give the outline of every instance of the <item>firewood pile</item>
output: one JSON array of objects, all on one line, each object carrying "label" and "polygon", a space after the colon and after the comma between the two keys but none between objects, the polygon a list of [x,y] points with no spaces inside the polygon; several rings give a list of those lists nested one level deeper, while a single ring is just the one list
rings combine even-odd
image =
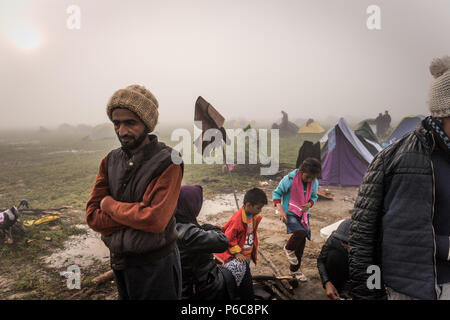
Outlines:
[{"label": "firewood pile", "polygon": [[294,289],[298,287],[298,280],[290,275],[283,275],[280,271],[266,255],[259,248],[258,252],[260,257],[264,259],[273,272],[273,275],[254,275],[253,279],[255,291],[255,298],[263,300],[295,300],[295,296]]}]

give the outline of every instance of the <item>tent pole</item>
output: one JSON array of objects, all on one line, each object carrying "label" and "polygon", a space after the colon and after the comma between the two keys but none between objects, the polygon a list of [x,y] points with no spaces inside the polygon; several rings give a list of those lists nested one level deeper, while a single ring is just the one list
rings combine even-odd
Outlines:
[{"label": "tent pole", "polygon": [[228,165],[226,161],[226,155],[224,146],[222,143],[222,147],[225,165],[226,165],[227,169],[230,179],[233,188],[233,192],[237,208],[237,210],[239,210],[239,206],[236,194],[236,192],[234,184],[232,177],[232,175]]}]

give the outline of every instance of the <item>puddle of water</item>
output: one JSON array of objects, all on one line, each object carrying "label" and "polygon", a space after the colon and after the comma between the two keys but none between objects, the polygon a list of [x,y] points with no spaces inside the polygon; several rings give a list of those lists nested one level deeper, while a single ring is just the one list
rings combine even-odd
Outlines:
[{"label": "puddle of water", "polygon": [[109,249],[104,244],[100,238],[100,234],[97,233],[89,228],[85,225],[77,225],[78,228],[85,229],[87,230],[87,234],[77,236],[73,236],[65,243],[64,248],[55,252],[50,256],[43,258],[48,267],[59,269],[65,269],[71,265],[75,264],[81,268],[86,267],[98,262],[107,262],[109,259]]},{"label": "puddle of water", "polygon": [[[207,220],[209,216],[214,216],[220,213],[225,212],[236,212],[236,204],[235,199],[233,194],[219,194],[212,199],[204,200],[203,203],[202,208],[197,219],[202,220]],[[241,207],[244,196],[244,193],[236,194],[238,201],[238,203]]]}]

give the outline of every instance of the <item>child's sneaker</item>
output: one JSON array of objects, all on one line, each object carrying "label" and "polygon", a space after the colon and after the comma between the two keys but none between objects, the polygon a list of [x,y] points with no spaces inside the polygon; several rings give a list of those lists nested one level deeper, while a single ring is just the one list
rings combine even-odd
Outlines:
[{"label": "child's sneaker", "polygon": [[292,274],[294,277],[296,279],[302,282],[306,282],[308,280],[306,276],[300,271],[302,270],[298,270],[298,271],[292,273]]},{"label": "child's sneaker", "polygon": [[286,254],[288,260],[291,265],[296,265],[298,264],[298,260],[295,254],[295,251],[291,250],[287,250],[284,246],[284,250]]}]

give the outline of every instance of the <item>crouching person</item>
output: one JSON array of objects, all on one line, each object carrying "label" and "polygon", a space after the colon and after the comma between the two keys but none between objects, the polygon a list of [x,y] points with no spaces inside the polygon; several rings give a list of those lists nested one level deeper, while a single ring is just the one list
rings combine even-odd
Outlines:
[{"label": "crouching person", "polygon": [[202,187],[197,185],[191,186],[182,186],[180,192],[177,207],[175,211],[176,227],[178,234],[178,245],[180,252],[182,271],[182,299],[203,300],[229,300],[234,299],[236,292],[236,287],[235,280],[231,272],[222,266],[220,266],[214,256],[214,253],[221,253],[228,249],[228,241],[221,228],[209,224],[199,225],[197,218],[202,206],[203,198]]},{"label": "crouching person", "polygon": [[348,240],[350,223],[351,219],[345,219],[339,226],[336,231],[333,232],[322,247],[320,254],[317,260],[317,265],[322,283],[323,286],[329,299],[334,300],[348,299],[349,295],[349,257],[348,250],[349,252]]},{"label": "crouching person", "polygon": [[141,86],[133,85],[117,91],[111,98],[107,107],[107,114],[111,120],[122,147],[111,151],[101,162],[96,181],[86,208],[86,217],[88,225],[94,230],[102,234],[102,239],[110,250],[111,266],[114,272],[120,300],[164,299],[168,300],[181,298],[181,270],[179,252],[176,244],[177,236],[173,214],[177,203],[184,167],[173,163],[171,157],[172,149],[159,142],[155,135],[150,135],[156,125],[158,116],[158,102],[151,92]]},{"label": "crouching person", "polygon": [[[11,244],[15,241],[13,241],[12,232],[13,227],[16,223],[18,220],[19,214],[18,209],[14,206],[2,212],[0,212],[0,234],[3,234],[5,239],[5,243]],[[21,224],[18,224],[20,229],[23,231],[23,226],[21,227],[20,228]]]}]

